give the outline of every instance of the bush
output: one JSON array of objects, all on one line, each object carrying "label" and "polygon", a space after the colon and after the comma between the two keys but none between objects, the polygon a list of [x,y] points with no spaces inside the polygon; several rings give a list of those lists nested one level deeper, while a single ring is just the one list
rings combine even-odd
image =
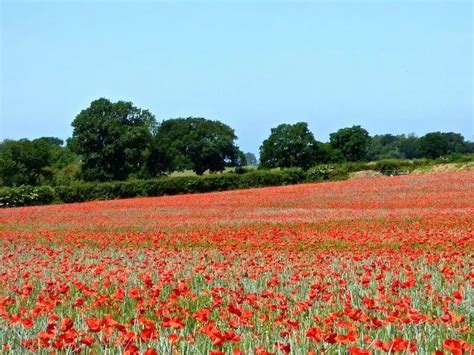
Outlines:
[{"label": "bush", "polygon": [[305,171],[301,168],[290,168],[282,170],[281,171],[282,181],[281,185],[287,185],[300,183],[305,181],[306,176]]},{"label": "bush", "polygon": [[79,202],[83,202],[91,199],[91,191],[93,190],[94,184],[92,183],[79,183],[77,182],[73,184],[66,186],[61,186],[55,187],[55,194],[56,200],[66,203]]},{"label": "bush", "polygon": [[347,162],[339,164],[335,165],[335,170],[340,173],[348,173],[366,170],[368,169],[368,164],[364,162]]},{"label": "bush", "polygon": [[234,172],[239,175],[247,173],[251,171],[252,170],[245,167],[241,166],[237,166],[234,168]]},{"label": "bush", "polygon": [[303,182],[305,179],[305,174],[302,168],[289,168],[288,169],[276,170],[259,170],[247,173],[241,176],[239,187],[242,188],[261,187],[268,186],[289,185]]},{"label": "bush", "polygon": [[21,187],[0,188],[0,207],[14,207],[18,206],[39,205],[49,204],[53,202],[54,198],[54,191],[51,187],[47,186],[31,187],[33,186],[19,186]]},{"label": "bush", "polygon": [[183,176],[181,177],[165,177],[161,179],[156,179],[156,194],[152,195],[148,194],[149,196],[172,195],[187,193],[198,192],[199,188],[199,183],[200,177],[196,176]]},{"label": "bush", "polygon": [[454,153],[456,154],[452,154],[445,156],[440,157],[436,159],[435,158],[435,163],[465,163],[474,161],[474,154],[470,153],[463,154],[459,153]]},{"label": "bush", "polygon": [[387,159],[385,160],[381,160],[376,162],[373,166],[374,170],[378,171],[386,175],[396,175],[403,171],[408,171],[412,170],[414,165],[411,161],[407,160],[393,159]]},{"label": "bush", "polygon": [[227,174],[213,175],[205,175],[201,178],[199,182],[199,186],[197,192],[201,192],[222,191],[235,189],[239,188],[241,179],[243,175],[238,175],[234,173],[225,173]]},{"label": "bush", "polygon": [[333,175],[334,171],[334,166],[325,164],[326,165],[318,165],[311,168],[306,172],[306,177],[307,181],[313,182],[330,180]]}]

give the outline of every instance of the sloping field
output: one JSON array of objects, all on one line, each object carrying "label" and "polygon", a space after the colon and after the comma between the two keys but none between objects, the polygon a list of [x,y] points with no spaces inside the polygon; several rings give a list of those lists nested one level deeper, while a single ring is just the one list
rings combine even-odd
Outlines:
[{"label": "sloping field", "polygon": [[92,353],[115,352],[156,354],[185,353],[194,354],[221,353],[250,354],[287,353],[301,354],[322,352],[363,354],[384,352],[467,353],[473,349],[474,299],[474,173],[468,171],[426,175],[372,178],[337,182],[201,194],[0,210],[0,347],[17,353],[62,351]]}]

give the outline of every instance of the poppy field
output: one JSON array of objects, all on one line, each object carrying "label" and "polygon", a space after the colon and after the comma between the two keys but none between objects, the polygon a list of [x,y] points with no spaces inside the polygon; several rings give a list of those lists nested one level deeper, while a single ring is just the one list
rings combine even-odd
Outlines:
[{"label": "poppy field", "polygon": [[0,209],[0,352],[33,353],[213,354],[369,354],[392,353],[466,354],[474,350],[474,174],[470,171],[426,175],[389,177],[189,195],[169,196],[9,209]]}]

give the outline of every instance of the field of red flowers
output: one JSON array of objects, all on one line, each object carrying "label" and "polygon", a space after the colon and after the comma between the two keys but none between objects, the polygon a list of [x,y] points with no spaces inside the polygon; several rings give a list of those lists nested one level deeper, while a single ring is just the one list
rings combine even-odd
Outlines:
[{"label": "field of red flowers", "polygon": [[31,353],[43,352],[153,354],[278,354],[344,353],[359,354],[403,352],[461,354],[474,351],[474,175],[471,171],[440,174],[381,178],[214,193],[21,208],[0,210],[0,352]]}]

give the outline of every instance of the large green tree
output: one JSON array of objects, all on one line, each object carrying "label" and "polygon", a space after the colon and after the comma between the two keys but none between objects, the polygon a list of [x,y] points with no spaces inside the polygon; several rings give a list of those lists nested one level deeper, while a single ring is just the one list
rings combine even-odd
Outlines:
[{"label": "large green tree", "polygon": [[390,134],[383,134],[381,135],[376,135],[371,138],[370,143],[368,148],[367,157],[370,160],[375,160],[389,158],[400,158],[401,156],[398,145],[398,137],[394,135]]},{"label": "large green tree", "polygon": [[245,153],[245,157],[246,165],[253,166],[259,165],[258,164],[258,162],[254,154],[250,152],[246,152],[248,153]]},{"label": "large green tree", "polygon": [[397,136],[397,146],[400,152],[402,158],[411,159],[417,158],[421,157],[421,155],[418,142],[419,138],[413,133],[406,135],[401,135]]},{"label": "large green tree", "polygon": [[211,172],[223,171],[227,164],[237,164],[240,156],[240,152],[235,142],[237,138],[232,128],[222,122],[201,118],[190,117],[165,120],[159,126],[155,137],[157,154],[164,154],[166,158],[165,165],[168,171],[172,171],[193,170],[196,174],[201,175],[207,170]]},{"label": "large green tree", "polygon": [[390,158],[399,158],[412,159],[421,157],[421,154],[419,150],[419,145],[418,140],[420,139],[413,134],[406,135],[404,134],[400,135],[384,134],[382,135],[376,135],[371,138],[367,156],[369,160],[376,160]]},{"label": "large green tree", "polygon": [[294,124],[283,124],[271,129],[271,134],[262,144],[260,148],[260,166],[266,168],[274,168],[279,167],[283,168],[290,167],[296,167],[309,168],[317,162],[318,154],[318,145],[312,133],[308,128],[307,122],[299,122]]},{"label": "large green tree", "polygon": [[38,185],[47,182],[51,179],[51,173],[47,168],[51,163],[51,145],[45,141],[38,139],[35,140],[21,139],[19,140],[5,140],[0,145],[0,184],[7,186],[30,185]]},{"label": "large green tree", "polygon": [[155,117],[147,110],[143,110],[134,106],[131,102],[119,101],[114,103],[104,97],[92,102],[89,107],[81,111],[71,123],[74,129],[72,137],[68,143],[72,150],[81,156],[82,161],[81,172],[83,179],[90,181],[124,180],[133,174],[137,176],[146,175],[147,162],[152,151],[153,133],[156,126]]},{"label": "large green tree", "polygon": [[70,183],[75,179],[79,168],[79,157],[64,146],[61,139],[54,137],[43,137],[33,140],[24,139],[16,140],[6,140],[0,143],[0,185],[16,186],[24,184],[29,185],[51,184],[53,185]]},{"label": "large green tree", "polygon": [[462,135],[457,133],[451,132],[441,133],[443,132],[431,132],[422,137],[418,141],[418,147],[420,152],[423,157],[434,158],[455,153],[465,153],[469,151],[469,146]]},{"label": "large green tree", "polygon": [[359,125],[340,129],[336,132],[330,134],[330,143],[333,148],[341,153],[345,160],[350,161],[360,161],[366,159],[370,141],[369,133]]}]

